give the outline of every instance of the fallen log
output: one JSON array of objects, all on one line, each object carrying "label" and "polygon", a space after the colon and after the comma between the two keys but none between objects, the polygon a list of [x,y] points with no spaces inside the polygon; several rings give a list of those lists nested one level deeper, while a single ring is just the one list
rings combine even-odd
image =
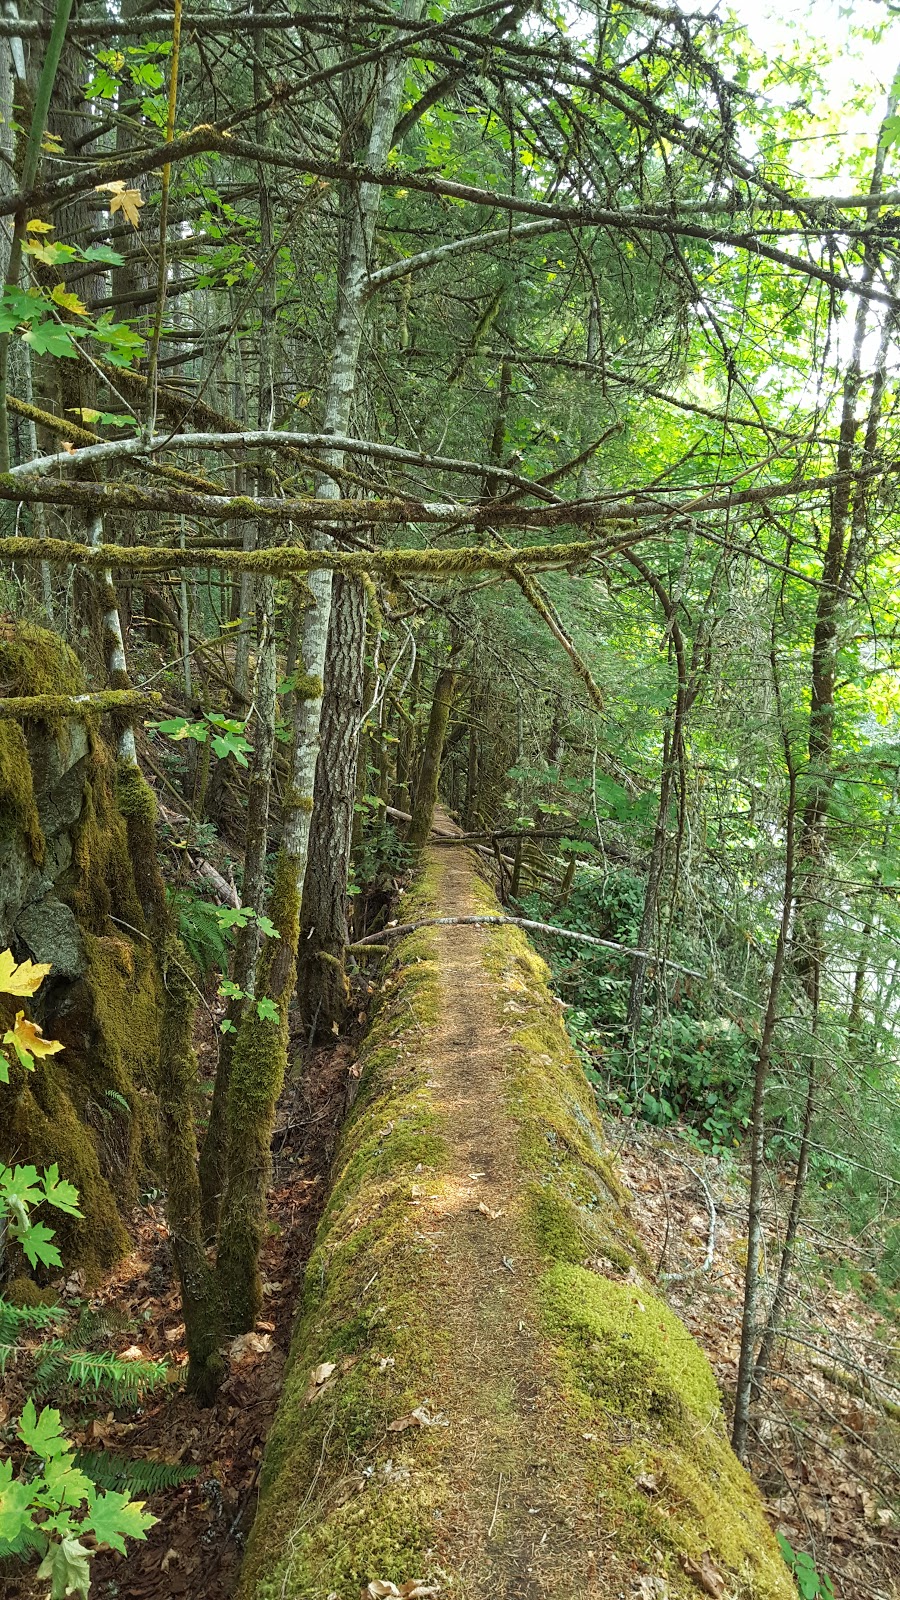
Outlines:
[{"label": "fallen log", "polygon": [[541,963],[520,929],[493,915],[487,935],[470,924],[479,907],[497,908],[466,852],[428,850],[424,878],[408,897],[417,931],[404,935],[358,1064],[359,1086],[335,1161],[330,1195],[307,1269],[285,1387],[262,1467],[258,1516],[248,1543],[238,1600],[354,1600],[393,1596],[472,1600],[531,1595],[553,1600],[603,1600],[640,1593],[683,1600],[705,1593],[736,1600],[795,1600],[795,1590],[751,1481],[730,1450],[714,1377],[706,1358],[651,1282],[653,1269],[629,1221],[630,1202],[605,1147],[593,1095],[568,1040]]}]

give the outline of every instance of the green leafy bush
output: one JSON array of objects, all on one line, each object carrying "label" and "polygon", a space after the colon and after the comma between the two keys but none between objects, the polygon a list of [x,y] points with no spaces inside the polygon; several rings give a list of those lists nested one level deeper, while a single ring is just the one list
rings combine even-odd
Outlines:
[{"label": "green leafy bush", "polygon": [[77,1466],[73,1447],[64,1435],[59,1411],[47,1406],[38,1413],[29,1398],[17,1426],[18,1437],[28,1453],[24,1469],[15,1477],[12,1460],[0,1460],[0,1554],[36,1552],[42,1557],[36,1576],[49,1582],[51,1600],[62,1600],[73,1592],[87,1597],[90,1584],[90,1563],[94,1550],[81,1541],[89,1534],[99,1544],[126,1554],[125,1538],[143,1539],[157,1519],[143,1510],[143,1504],[116,1490],[102,1490]]}]

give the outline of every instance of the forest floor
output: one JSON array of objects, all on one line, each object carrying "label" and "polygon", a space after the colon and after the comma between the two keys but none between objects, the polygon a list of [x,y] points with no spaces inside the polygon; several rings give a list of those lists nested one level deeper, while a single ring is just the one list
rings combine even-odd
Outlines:
[{"label": "forest floor", "polygon": [[[900,1593],[900,1301],[857,1265],[858,1249],[851,1238],[840,1239],[811,1225],[803,1234],[786,1321],[786,1338],[779,1341],[751,1449],[750,1467],[762,1489],[773,1524],[797,1550],[812,1553],[819,1571],[831,1577],[838,1600],[895,1600]],[[669,1301],[706,1352],[725,1397],[734,1393],[739,1353],[749,1175],[742,1158],[706,1154],[682,1131],[609,1121],[606,1129],[623,1177],[634,1198],[633,1217]],[[787,1213],[789,1172],[773,1173],[766,1241],[769,1263],[778,1263],[773,1221]]]},{"label": "forest floor", "polygon": [[[427,1042],[433,1094],[455,1156],[450,1184],[437,1205],[422,1199],[422,1228],[432,1236],[452,1343],[472,1356],[454,1367],[441,1403],[459,1417],[460,1526],[449,1530],[461,1572],[476,1573],[486,1594],[512,1564],[539,1577],[542,1563],[562,1560],[567,1552],[538,1543],[524,1510],[543,1505],[540,1527],[567,1525],[564,1509],[554,1506],[553,1454],[540,1343],[528,1333],[527,1286],[517,1274],[513,1236],[507,1221],[516,1169],[509,1120],[502,1103],[494,999],[483,963],[482,928],[437,928],[442,1013]],[[199,1413],[179,1390],[150,1397],[141,1411],[80,1406],[85,1419],[73,1435],[78,1446],[196,1468],[190,1481],[148,1497],[158,1521],[145,1544],[130,1546],[128,1558],[97,1556],[92,1593],[98,1600],[226,1600],[233,1593],[244,1544],[255,1512],[261,1451],[277,1404],[302,1274],[327,1190],[328,1174],[355,1067],[355,1042],[350,1038],[311,1055],[295,1040],[298,1068],[282,1096],[274,1142],[275,1172],[264,1266],[266,1311],[263,1323],[232,1345],[230,1374],[213,1409]],[[864,1276],[845,1288],[836,1267],[853,1260],[853,1243],[810,1233],[801,1255],[797,1287],[754,1449],[753,1467],[776,1527],[831,1575],[838,1600],[896,1600],[900,1593],[900,1422],[880,1402],[900,1399],[900,1311]],[[748,1182],[740,1159],[701,1152],[678,1133],[610,1121],[607,1132],[634,1200],[634,1220],[674,1308],[707,1352],[725,1395],[734,1389],[739,1335]],[[89,1300],[92,1308],[112,1314],[107,1349],[172,1360],[175,1371],[187,1360],[161,1200],[153,1200],[133,1218],[134,1251]],[[439,852],[442,914],[462,916],[473,912],[471,856],[459,848]],[[533,1462],[545,1433],[547,1470],[522,1478],[496,1470],[501,1447],[507,1461]],[[484,1422],[491,1394],[510,1397],[496,1452]],[[471,1527],[492,1530],[497,1520],[522,1532],[511,1541],[467,1543]],[[0,1398],[0,1421],[21,1406],[13,1371]],[[5,1600],[29,1600],[39,1592],[23,1582],[0,1584]],[[515,1338],[496,1338],[497,1321],[519,1330]],[[72,1298],[85,1293],[76,1274],[64,1287]],[[879,1396],[858,1382],[861,1373],[874,1382]]]}]

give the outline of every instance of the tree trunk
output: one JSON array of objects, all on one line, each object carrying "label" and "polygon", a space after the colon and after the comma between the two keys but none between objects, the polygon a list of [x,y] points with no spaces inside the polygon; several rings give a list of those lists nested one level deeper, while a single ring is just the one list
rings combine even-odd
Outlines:
[{"label": "tree trunk", "polygon": [[335,576],[322,713],[320,756],[317,766],[309,861],[304,884],[298,954],[298,998],[305,1028],[329,1037],[342,1019],[348,993],[343,957],[348,940],[347,892],[363,694],[366,599],[363,585],[339,575]]},{"label": "tree trunk", "polygon": [[407,837],[408,844],[415,849],[422,848],[428,839],[438,792],[442,754],[456,683],[456,671],[451,665],[442,669],[437,679]]},{"label": "tree trunk", "polygon": [[[260,583],[257,610],[257,662],[253,704],[253,753],[249,783],[241,903],[261,915],[265,906],[271,777],[274,763],[277,699],[277,647],[274,608],[274,581],[267,578]],[[228,1140],[227,1117],[232,1058],[237,1028],[246,1003],[240,995],[229,1002],[225,1016],[230,1028],[221,1036],[209,1123],[200,1158],[203,1223],[206,1237],[214,1236],[225,1178]],[[244,995],[254,995],[260,936],[255,918],[240,930],[230,977]]]}]

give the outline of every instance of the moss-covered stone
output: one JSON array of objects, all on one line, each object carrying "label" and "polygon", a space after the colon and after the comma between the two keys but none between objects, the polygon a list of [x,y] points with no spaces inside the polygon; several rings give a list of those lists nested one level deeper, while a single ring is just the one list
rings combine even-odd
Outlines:
[{"label": "moss-covered stone", "polygon": [[37,806],[27,745],[21,728],[16,723],[0,724],[0,814],[5,813],[11,825],[23,834],[33,863],[38,866],[42,865],[45,857],[45,841]]},{"label": "moss-covered stone", "polygon": [[[152,945],[130,931],[143,927],[124,820],[116,804],[116,766],[101,736],[96,715],[85,719],[45,718],[33,723],[0,722],[0,943],[51,965],[51,973],[28,1009],[48,1036],[62,1041],[65,1050],[27,1075],[17,1071],[0,1091],[0,1158],[57,1165],[79,1190],[83,1219],[53,1218],[66,1266],[83,1265],[93,1276],[107,1267],[128,1245],[119,1213],[136,1199],[138,1175],[154,1160],[157,1139],[149,1089],[159,1034],[159,984]],[[0,686],[17,694],[79,694],[85,685],[78,659],[57,635],[28,625],[0,626]]]}]

